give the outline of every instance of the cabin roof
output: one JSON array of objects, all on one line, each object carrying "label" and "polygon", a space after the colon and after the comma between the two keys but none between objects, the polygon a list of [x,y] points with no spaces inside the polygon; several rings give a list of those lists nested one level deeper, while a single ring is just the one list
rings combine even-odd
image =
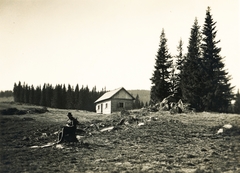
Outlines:
[{"label": "cabin roof", "polygon": [[122,87],[108,92],[107,92],[104,94],[98,99],[93,103],[97,103],[105,100],[110,99],[115,95],[122,90],[123,90],[131,96],[133,100],[135,99],[129,92]]}]

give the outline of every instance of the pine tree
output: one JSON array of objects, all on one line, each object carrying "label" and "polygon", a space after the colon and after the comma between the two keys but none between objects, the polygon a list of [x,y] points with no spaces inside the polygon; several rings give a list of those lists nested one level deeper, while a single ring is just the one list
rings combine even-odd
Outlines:
[{"label": "pine tree", "polygon": [[79,85],[77,84],[74,91],[74,107],[75,109],[79,109],[80,105],[79,107]]},{"label": "pine tree", "polygon": [[74,100],[74,93],[72,88],[69,84],[68,87],[68,89],[66,95],[66,108],[68,109],[72,109],[73,108]]},{"label": "pine tree", "polygon": [[43,106],[47,106],[46,99],[46,84],[44,84],[42,89],[41,94],[40,105]]},{"label": "pine tree", "polygon": [[82,87],[82,89],[80,91],[81,100],[82,106],[81,110],[89,110],[91,106],[90,107],[91,102],[90,104],[90,99],[89,95],[90,97],[90,92],[88,86],[84,87],[86,88]]},{"label": "pine tree", "polygon": [[24,96],[23,102],[25,103],[29,103],[29,88],[27,84],[24,84],[23,88],[24,92],[23,98]]},{"label": "pine tree", "polygon": [[61,109],[65,109],[66,107],[67,99],[66,95],[67,95],[66,91],[66,87],[64,83],[63,86],[61,90],[61,102],[60,107]]},{"label": "pine tree", "polygon": [[203,74],[204,82],[204,91],[203,96],[204,94],[203,101],[204,107],[206,111],[221,111],[225,112],[227,111],[231,101],[233,98],[232,90],[233,88],[229,82],[230,78],[227,73],[224,69],[224,64],[220,55],[221,48],[217,47],[217,43],[221,41],[215,41],[216,35],[217,34],[216,27],[216,22],[214,22],[210,13],[210,8],[209,6],[206,12],[206,16],[204,25],[202,33],[203,35],[203,42],[201,47],[203,52],[203,62],[204,76]]},{"label": "pine tree", "polygon": [[33,85],[31,85],[29,97],[29,102],[30,104],[34,104],[34,96],[35,90]]},{"label": "pine tree", "polygon": [[14,101],[17,102],[18,102],[18,87],[16,83],[14,83],[13,93],[14,97]]},{"label": "pine tree", "polygon": [[181,87],[183,99],[186,102],[190,103],[191,107],[195,108],[198,112],[203,110],[203,106],[201,102],[202,92],[202,85],[201,87],[202,82],[201,78],[202,78],[201,54],[201,48],[200,50],[201,42],[201,38],[200,27],[198,24],[198,22],[196,18],[191,29],[191,34],[189,40],[188,51],[186,57],[181,73]]},{"label": "pine tree", "polygon": [[61,108],[61,102],[62,90],[62,86],[58,84],[59,85],[56,85],[53,91],[53,96],[52,100],[51,107],[56,108]]},{"label": "pine tree", "polygon": [[36,105],[40,105],[41,93],[41,86],[37,86],[35,91],[34,92],[34,104]]},{"label": "pine tree", "polygon": [[236,96],[234,106],[234,113],[240,114],[240,94],[238,89]]},{"label": "pine tree", "polygon": [[134,101],[133,106],[134,109],[139,109],[140,107],[140,102],[139,95],[137,94]]},{"label": "pine tree", "polygon": [[160,38],[160,43],[157,55],[156,56],[156,62],[154,67],[155,69],[153,73],[153,77],[150,79],[152,83],[150,96],[151,98],[151,104],[155,104],[156,102],[161,101],[166,97],[171,94],[170,87],[170,72],[172,63],[172,59],[170,54],[168,52],[167,44],[167,40],[165,36],[164,30],[163,29]]},{"label": "pine tree", "polygon": [[183,54],[183,44],[182,39],[180,39],[179,44],[177,48],[178,54],[176,57],[176,73],[175,71],[176,75],[176,86],[174,92],[176,97],[180,99],[181,98],[182,98],[181,82],[181,75],[183,68],[183,66],[185,62],[185,58]]},{"label": "pine tree", "polygon": [[18,102],[23,102],[23,88],[20,81],[19,82],[17,88],[17,94]]},{"label": "pine tree", "polygon": [[53,89],[52,85],[48,84],[46,86],[46,106],[51,107],[51,105],[53,97]]}]

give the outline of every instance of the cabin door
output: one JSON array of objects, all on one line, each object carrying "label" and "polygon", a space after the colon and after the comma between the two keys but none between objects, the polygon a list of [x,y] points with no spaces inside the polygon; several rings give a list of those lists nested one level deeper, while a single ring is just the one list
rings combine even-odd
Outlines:
[{"label": "cabin door", "polygon": [[103,112],[103,104],[101,104],[100,109],[102,115]]}]

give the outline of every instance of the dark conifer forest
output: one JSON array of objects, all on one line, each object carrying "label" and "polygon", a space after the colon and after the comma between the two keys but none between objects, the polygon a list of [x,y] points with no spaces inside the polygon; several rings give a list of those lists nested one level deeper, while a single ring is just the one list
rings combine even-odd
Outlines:
[{"label": "dark conifer forest", "polygon": [[227,112],[231,111],[231,101],[234,99],[233,88],[229,82],[231,78],[226,70],[223,62],[223,58],[220,54],[221,50],[217,45],[220,41],[216,39],[217,32],[216,25],[211,14],[211,10],[209,6],[206,11],[206,15],[204,24],[202,28],[200,27],[196,18],[195,19],[190,32],[189,42],[187,48],[187,53],[183,56],[182,49],[182,43],[181,39],[177,48],[179,54],[175,56],[171,56],[167,48],[167,40],[163,29],[160,39],[159,49],[156,56],[154,70],[151,80],[152,84],[151,89],[151,105],[161,101],[166,97],[173,94],[186,103],[189,103],[191,107],[199,111]]},{"label": "dark conifer forest", "polygon": [[94,102],[107,91],[104,89],[100,90],[102,91],[97,91],[96,87],[94,87],[90,90],[87,85],[86,87],[82,86],[81,89],[78,84],[77,84],[75,88],[69,85],[66,87],[65,85],[61,85],[57,84],[54,88],[51,84],[44,84],[41,88],[41,86],[34,87],[33,85],[30,86],[27,84],[19,82],[17,85],[15,82],[13,91],[14,101],[17,102],[26,103],[43,106],[64,109],[74,109],[91,111],[95,111],[95,106]]}]

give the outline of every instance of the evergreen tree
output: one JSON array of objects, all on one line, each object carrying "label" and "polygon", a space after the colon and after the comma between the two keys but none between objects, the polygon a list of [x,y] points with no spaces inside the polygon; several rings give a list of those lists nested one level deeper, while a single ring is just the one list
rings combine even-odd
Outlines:
[{"label": "evergreen tree", "polygon": [[203,110],[203,106],[201,102],[202,92],[202,77],[201,72],[202,74],[201,57],[201,48],[200,50],[201,42],[201,38],[200,27],[198,24],[198,22],[196,18],[191,29],[191,34],[189,40],[188,51],[186,57],[181,73],[181,88],[183,99],[186,102],[190,103],[190,105],[198,111],[202,111]]},{"label": "evergreen tree", "polygon": [[29,88],[27,84],[24,84],[23,87],[23,92],[24,90],[23,95],[23,102],[25,103],[29,103]]},{"label": "evergreen tree", "polygon": [[82,87],[82,89],[80,91],[82,107],[81,109],[84,110],[89,110],[90,108],[90,103],[91,105],[90,100],[90,96],[89,98],[90,94],[89,95],[90,92],[88,86],[84,87],[86,88]]},{"label": "evergreen tree", "polygon": [[46,84],[44,84],[42,89],[41,94],[40,105],[43,106],[47,106],[46,99]]},{"label": "evergreen tree", "polygon": [[51,105],[53,97],[53,89],[52,85],[48,84],[46,86],[46,106],[51,107]]},{"label": "evergreen tree", "polygon": [[203,101],[204,107],[206,111],[221,111],[226,112],[231,103],[231,101],[233,98],[232,90],[233,88],[229,82],[230,78],[227,73],[224,69],[224,64],[220,55],[221,48],[217,47],[217,43],[221,41],[215,41],[216,35],[217,34],[216,27],[216,22],[214,22],[210,13],[210,8],[209,6],[206,12],[206,16],[204,25],[202,33],[203,35],[203,42],[202,46],[203,56],[203,62],[204,76],[203,74],[204,82],[204,91],[203,96],[204,94]]},{"label": "evergreen tree", "polygon": [[37,86],[35,91],[34,92],[34,104],[36,105],[40,105],[41,93],[41,86]]},{"label": "evergreen tree", "polygon": [[53,91],[53,96],[52,100],[51,107],[57,108],[61,108],[61,100],[62,90],[62,86],[58,84],[59,85],[56,85]]},{"label": "evergreen tree", "polygon": [[174,92],[176,97],[180,99],[181,98],[182,98],[181,82],[181,73],[183,69],[183,66],[185,62],[185,58],[183,54],[183,44],[182,39],[180,39],[179,44],[177,48],[178,54],[176,57],[176,73],[175,71],[176,75],[176,86]]},{"label": "evergreen tree", "polygon": [[33,85],[31,85],[29,96],[29,102],[30,104],[34,104],[34,96],[35,90]]},{"label": "evergreen tree", "polygon": [[18,97],[17,95],[18,99],[18,102],[23,102],[23,88],[20,81],[19,80],[18,86],[18,90],[17,88],[18,92]]},{"label": "evergreen tree", "polygon": [[145,107],[149,107],[147,106],[149,105],[147,101],[145,104]]},{"label": "evergreen tree", "polygon": [[67,99],[66,94],[67,96],[66,92],[66,88],[65,84],[64,84],[61,90],[61,103],[60,107],[61,109],[65,109],[66,107]]},{"label": "evergreen tree", "polygon": [[160,43],[157,55],[156,56],[156,62],[154,68],[155,68],[152,78],[150,79],[152,83],[150,96],[151,98],[151,104],[154,104],[159,101],[162,101],[163,99],[171,94],[170,87],[171,83],[170,82],[170,72],[172,63],[172,59],[169,53],[168,52],[167,44],[167,40],[165,36],[164,30],[163,29],[160,38]]},{"label": "evergreen tree", "polygon": [[74,103],[74,93],[72,88],[69,84],[68,86],[68,89],[66,95],[66,107],[67,109],[71,109],[75,106],[73,105]]},{"label": "evergreen tree", "polygon": [[236,96],[234,106],[234,113],[240,114],[240,94],[238,89]]},{"label": "evergreen tree", "polygon": [[18,87],[16,83],[14,83],[13,94],[15,103],[16,102],[18,102]]},{"label": "evergreen tree", "polygon": [[137,94],[134,101],[133,105],[133,109],[139,109],[140,107],[140,102],[139,95]]},{"label": "evergreen tree", "polygon": [[77,84],[74,91],[74,107],[75,109],[79,109],[80,105],[79,107],[79,85]]},{"label": "evergreen tree", "polygon": [[98,94],[96,86],[95,85],[92,89],[92,90],[90,94],[90,109],[87,111],[95,111],[95,106],[94,102],[98,99]]}]

